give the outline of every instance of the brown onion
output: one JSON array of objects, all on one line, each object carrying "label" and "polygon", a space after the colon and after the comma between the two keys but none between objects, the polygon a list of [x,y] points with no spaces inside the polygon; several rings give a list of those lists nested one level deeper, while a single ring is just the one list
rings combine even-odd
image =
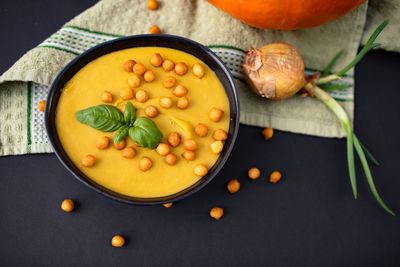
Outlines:
[{"label": "brown onion", "polygon": [[293,95],[301,89],[306,83],[304,75],[304,62],[300,54],[295,47],[284,43],[274,43],[262,47],[256,50],[252,47],[246,57],[243,66],[247,82],[252,90],[260,96],[273,100],[284,99]]}]

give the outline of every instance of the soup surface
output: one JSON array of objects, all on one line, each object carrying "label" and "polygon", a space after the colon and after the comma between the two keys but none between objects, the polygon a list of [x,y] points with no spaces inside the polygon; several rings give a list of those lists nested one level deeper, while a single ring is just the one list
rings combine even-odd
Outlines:
[{"label": "soup surface", "polygon": [[[65,151],[77,167],[90,178],[99,184],[121,194],[138,197],[157,197],[169,195],[181,191],[197,181],[202,177],[194,174],[194,167],[198,164],[204,164],[210,169],[220,155],[212,152],[209,146],[215,141],[212,136],[215,130],[221,129],[227,132],[229,125],[229,103],[223,87],[213,71],[196,57],[174,49],[155,47],[144,47],[122,50],[105,55],[91,62],[80,70],[66,85],[59,100],[56,116],[56,125],[58,134]],[[171,132],[178,132],[181,136],[182,142],[176,147],[170,146],[172,152],[177,158],[176,165],[168,165],[163,157],[154,150],[137,146],[128,135],[125,143],[136,150],[136,155],[129,159],[122,156],[122,150],[118,150],[113,147],[113,141],[114,132],[102,132],[78,121],[75,115],[77,111],[102,104],[114,105],[121,110],[127,101],[131,102],[136,110],[136,117],[146,116],[144,110],[149,104],[157,107],[159,114],[152,119],[163,134],[162,142],[168,144],[167,137]],[[150,58],[155,53],[159,53],[164,60],[168,59],[174,62],[185,62],[188,68],[187,74],[178,75],[172,70],[167,72],[161,67],[155,67],[150,64]],[[145,82],[143,76],[124,70],[123,64],[130,59],[142,64],[155,73],[155,79],[151,82]],[[120,97],[120,91],[128,87],[132,88],[134,93],[141,89],[146,90],[149,95],[149,99],[143,103],[136,101],[134,96],[131,100],[124,100]],[[189,106],[183,110],[176,106],[178,98],[172,92],[177,85],[182,85],[188,89],[187,97],[189,101]],[[193,138],[198,144],[194,160],[189,161],[181,156],[186,150],[183,144],[184,140]],[[209,113],[212,108],[220,109],[225,112],[220,121],[216,122],[210,120]],[[145,156],[150,158],[153,164],[149,170],[141,171],[138,166],[140,159]],[[208,127],[208,133],[205,137],[201,137],[196,134],[194,128],[198,123],[202,123]],[[110,137],[110,146],[101,150],[96,147],[96,141],[104,136]],[[93,167],[82,167],[82,159],[89,154],[93,155],[97,161]],[[172,76],[176,78],[176,85],[169,89],[163,86],[162,81],[166,76]],[[200,63],[204,70],[204,76],[200,79],[193,74],[192,67],[196,63]],[[173,103],[171,108],[162,108],[159,104],[160,97],[172,97]],[[138,88],[129,87],[128,78],[137,75],[142,82]],[[111,92],[113,99],[111,103],[102,103],[100,96],[105,91]]]}]

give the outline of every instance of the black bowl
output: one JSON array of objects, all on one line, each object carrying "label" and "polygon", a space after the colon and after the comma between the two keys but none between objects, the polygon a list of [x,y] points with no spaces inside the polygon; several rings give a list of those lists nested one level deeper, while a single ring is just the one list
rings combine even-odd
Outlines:
[{"label": "black bowl", "polygon": [[[45,121],[47,133],[51,144],[57,156],[64,166],[80,181],[92,189],[108,197],[125,203],[147,205],[167,203],[182,199],[198,191],[211,181],[221,169],[227,160],[232,150],[238,132],[239,124],[239,105],[236,87],[228,69],[220,59],[208,48],[198,43],[188,39],[176,36],[168,35],[137,35],[118,39],[103,43],[90,49],[79,56],[67,65],[56,78],[51,87],[48,97],[45,112]],[[203,177],[193,185],[181,191],[171,195],[162,197],[146,198],[133,197],[117,193],[98,184],[89,178],[76,167],[65,152],[60,141],[57,133],[55,124],[56,108],[64,85],[82,68],[90,62],[99,57],[112,52],[124,49],[136,47],[149,47],[147,46],[173,48],[190,54],[198,58],[208,65],[216,74],[224,88],[229,101],[230,109],[230,122],[228,134],[224,149],[216,162],[209,171],[207,175]]]}]

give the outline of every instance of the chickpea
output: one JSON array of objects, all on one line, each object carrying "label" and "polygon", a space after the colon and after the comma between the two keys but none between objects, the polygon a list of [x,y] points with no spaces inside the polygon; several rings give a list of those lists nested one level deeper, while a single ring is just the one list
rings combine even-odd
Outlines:
[{"label": "chickpea", "polygon": [[167,154],[164,159],[165,162],[170,165],[175,165],[177,160],[177,159],[176,155],[175,155],[171,153],[169,154]]},{"label": "chickpea", "polygon": [[173,147],[177,147],[180,143],[181,141],[181,137],[178,132],[173,132],[169,134],[167,138],[168,143]]},{"label": "chickpea", "polygon": [[208,169],[206,165],[202,164],[197,164],[194,168],[194,174],[200,176],[204,176],[208,173]]},{"label": "chickpea", "polygon": [[158,1],[156,0],[148,0],[147,6],[149,10],[156,10],[158,7]]},{"label": "chickpea", "polygon": [[176,64],[174,69],[175,73],[179,75],[183,75],[186,74],[186,73],[188,69],[187,65],[183,62],[180,62]]},{"label": "chickpea", "polygon": [[113,237],[111,241],[112,246],[117,247],[121,247],[125,244],[125,240],[124,237],[120,236],[121,235],[117,235]]},{"label": "chickpea", "polygon": [[132,147],[128,146],[129,147],[125,147],[122,152],[122,156],[125,158],[130,159],[134,158],[136,154],[136,150]]},{"label": "chickpea", "polygon": [[187,97],[185,96],[182,97],[177,100],[176,106],[180,109],[186,109],[189,105],[189,101]]},{"label": "chickpea", "polygon": [[142,64],[140,63],[138,63],[134,65],[133,68],[133,72],[138,75],[143,75],[145,72],[146,71],[146,67]]},{"label": "chickpea", "polygon": [[161,97],[159,101],[159,105],[162,107],[167,109],[171,107],[172,105],[172,98],[168,97]]},{"label": "chickpea", "polygon": [[248,170],[248,176],[249,178],[254,180],[260,177],[260,170],[257,168],[252,168]]},{"label": "chickpea", "polygon": [[192,151],[197,150],[198,146],[197,142],[193,139],[187,139],[184,141],[184,145],[185,149],[190,150]]},{"label": "chickpea", "polygon": [[223,141],[227,139],[227,134],[224,130],[220,129],[216,129],[218,130],[215,130],[212,136],[216,141]]},{"label": "chickpea", "polygon": [[118,150],[121,150],[125,148],[126,144],[126,142],[124,138],[122,141],[117,144],[114,144],[114,148]]},{"label": "chickpea", "polygon": [[150,105],[145,108],[145,113],[147,117],[152,118],[156,117],[158,114],[158,110],[155,106],[151,105]]},{"label": "chickpea", "polygon": [[168,208],[172,207],[173,203],[171,201],[170,203],[166,203],[162,205],[166,208]]},{"label": "chickpea", "polygon": [[141,81],[139,77],[135,75],[131,76],[130,76],[127,81],[128,81],[129,86],[134,87],[132,88],[136,88],[140,86],[141,85]]},{"label": "chickpea", "polygon": [[132,89],[130,88],[125,88],[120,91],[120,97],[124,100],[128,100],[133,98],[134,94]]},{"label": "chickpea", "polygon": [[128,72],[132,72],[133,70],[133,68],[136,63],[134,60],[129,60],[125,62],[123,66],[124,70]]},{"label": "chickpea", "polygon": [[262,135],[264,136],[265,140],[267,140],[271,139],[274,133],[274,132],[273,128],[269,127],[266,128],[262,130]]},{"label": "chickpea", "polygon": [[223,216],[224,212],[223,208],[219,207],[215,207],[211,209],[209,214],[211,215],[209,216],[215,219],[218,220]]},{"label": "chickpea", "polygon": [[104,149],[108,148],[110,143],[110,139],[107,136],[103,136],[99,138],[96,142],[96,147],[99,149]]},{"label": "chickpea", "polygon": [[83,157],[81,162],[82,166],[87,167],[91,167],[95,165],[96,161],[95,157],[92,155],[88,154]]},{"label": "chickpea", "polygon": [[61,209],[66,212],[70,212],[73,211],[75,206],[73,200],[69,199],[65,199],[61,204]]},{"label": "chickpea", "polygon": [[158,143],[160,144],[156,147],[156,151],[159,155],[164,156],[165,156],[170,153],[170,146],[169,148],[168,144],[162,143]]},{"label": "chickpea", "polygon": [[150,63],[155,67],[159,67],[163,63],[163,59],[159,53],[154,53],[156,54],[153,54],[150,60]]},{"label": "chickpea", "polygon": [[192,71],[195,76],[201,79],[203,76],[204,78],[204,69],[202,65],[198,63],[195,63],[192,68]]},{"label": "chickpea", "polygon": [[139,161],[139,168],[141,171],[145,171],[149,170],[152,166],[152,160],[150,158],[146,157],[142,157]]},{"label": "chickpea", "polygon": [[195,152],[193,151],[188,150],[186,151],[182,154],[182,157],[189,161],[191,161],[195,159]]},{"label": "chickpea", "polygon": [[216,108],[212,108],[209,113],[209,118],[211,121],[218,122],[220,121],[224,113],[225,112],[220,109]]},{"label": "chickpea", "polygon": [[144,74],[144,80],[147,82],[151,82],[155,79],[155,75],[153,71],[151,70],[147,70]]},{"label": "chickpea", "polygon": [[173,62],[170,60],[167,59],[163,61],[162,66],[164,70],[164,71],[168,72],[172,70],[172,68],[173,70],[175,66],[174,62]]},{"label": "chickpea", "polygon": [[165,88],[171,88],[175,85],[176,81],[176,78],[172,76],[168,76],[164,78],[162,83]]},{"label": "chickpea", "polygon": [[101,101],[105,103],[111,103],[113,102],[113,98],[112,94],[108,91],[103,91],[100,97]]},{"label": "chickpea", "polygon": [[175,89],[172,92],[175,96],[180,97],[181,97],[185,96],[188,92],[187,88],[185,88],[185,87],[181,85],[177,85]]},{"label": "chickpea", "polygon": [[38,107],[39,111],[44,112],[45,110],[46,102],[47,101],[43,100],[38,103]]},{"label": "chickpea", "polygon": [[149,97],[149,95],[147,91],[141,89],[136,92],[136,100],[141,103],[143,103],[147,101]]},{"label": "chickpea", "polygon": [[205,137],[208,133],[208,127],[205,125],[201,123],[200,123],[196,125],[194,131],[195,129],[195,133],[200,137]]},{"label": "chickpea", "polygon": [[161,34],[161,30],[160,29],[157,25],[154,25],[149,28],[149,33],[152,34]]},{"label": "chickpea", "polygon": [[275,171],[270,174],[270,178],[269,180],[270,182],[275,184],[276,183],[282,178],[282,174],[278,171]]},{"label": "chickpea", "polygon": [[119,110],[123,113],[125,113],[126,103],[123,103],[119,108]]},{"label": "chickpea", "polygon": [[210,145],[210,147],[211,151],[216,154],[219,154],[223,149],[224,145],[222,141],[216,141],[214,142]]},{"label": "chickpea", "polygon": [[228,191],[233,194],[233,193],[237,193],[235,192],[239,191],[240,187],[240,183],[237,179],[233,179],[228,182],[227,187]]}]

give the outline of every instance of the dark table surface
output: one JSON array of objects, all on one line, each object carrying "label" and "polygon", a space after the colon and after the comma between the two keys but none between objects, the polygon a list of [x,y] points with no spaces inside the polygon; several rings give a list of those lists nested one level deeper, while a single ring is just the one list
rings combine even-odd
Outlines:
[{"label": "dark table surface", "polygon": [[[241,125],[238,139],[231,157],[219,175],[203,190],[167,209],[161,206],[145,207],[122,204],[95,193],[73,178],[53,154],[0,157],[0,266],[303,266],[400,266],[400,216],[393,217],[384,212],[375,202],[366,183],[359,164],[357,163],[359,199],[353,200],[347,172],[345,140],[313,137],[277,131],[269,142],[263,142],[259,128]],[[356,111],[355,128],[360,138],[381,162],[380,166],[372,168],[377,187],[387,204],[400,215],[400,181],[398,173],[400,162],[399,150],[400,146],[399,132],[400,128],[399,88],[400,54],[374,50],[356,67]],[[38,44],[71,18],[96,2],[92,0],[68,1],[43,0],[39,1],[0,0],[0,32],[1,38],[0,73],[4,72],[24,53]],[[226,192],[226,182],[237,177],[242,183],[242,190],[233,196]],[[77,210],[68,214],[60,210],[60,202],[67,197],[77,201]],[[208,210],[215,205],[225,207],[226,215],[219,221],[209,219]],[[111,236],[121,233],[128,240],[124,248],[113,248],[110,244]],[[256,165],[262,169],[262,178],[251,182],[246,176],[247,169]],[[273,170],[282,170],[283,180],[274,186],[264,177]]]}]

